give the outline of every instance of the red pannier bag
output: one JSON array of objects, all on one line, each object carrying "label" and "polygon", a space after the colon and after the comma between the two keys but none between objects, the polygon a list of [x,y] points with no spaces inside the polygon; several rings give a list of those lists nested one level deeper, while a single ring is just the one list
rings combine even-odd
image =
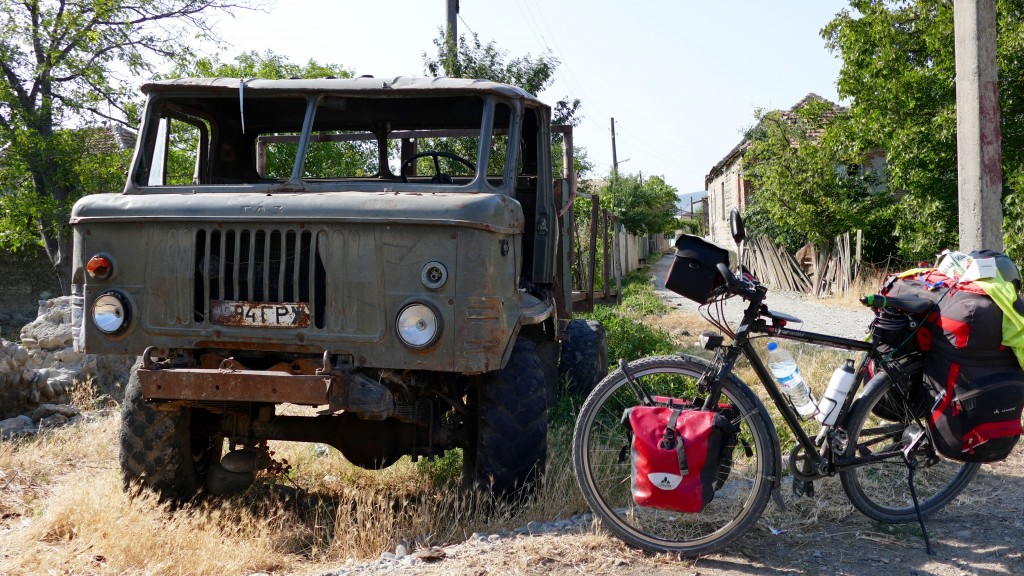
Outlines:
[{"label": "red pannier bag", "polygon": [[912,294],[935,301],[937,306],[924,320],[916,335],[916,343],[924,355],[924,389],[932,400],[926,416],[933,444],[940,453],[951,459],[968,462],[993,462],[1005,459],[1012,451],[1022,434],[1021,415],[1024,410],[1024,373],[1013,351],[1003,346],[1003,311],[978,284],[970,281],[956,281],[935,270],[928,270],[911,277],[902,278],[891,284],[890,295]]},{"label": "red pannier bag", "polygon": [[630,430],[631,461],[632,465],[631,486],[634,501],[640,506],[689,513],[700,512],[713,498],[723,459],[731,461],[731,451],[735,444],[735,428],[728,418],[716,411],[705,411],[675,406],[637,406],[626,409],[622,421]]}]

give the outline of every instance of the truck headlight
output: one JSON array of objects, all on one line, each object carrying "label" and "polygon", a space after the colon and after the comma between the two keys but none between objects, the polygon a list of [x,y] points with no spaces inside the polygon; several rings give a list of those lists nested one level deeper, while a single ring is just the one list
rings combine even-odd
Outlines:
[{"label": "truck headlight", "polygon": [[121,332],[129,325],[131,317],[131,309],[127,297],[115,289],[102,293],[93,303],[92,310],[92,319],[98,330],[106,334],[117,334]]},{"label": "truck headlight", "polygon": [[396,324],[398,336],[404,344],[412,348],[424,348],[436,342],[441,331],[440,320],[436,312],[428,305],[421,303],[411,303],[403,308],[398,316]]}]

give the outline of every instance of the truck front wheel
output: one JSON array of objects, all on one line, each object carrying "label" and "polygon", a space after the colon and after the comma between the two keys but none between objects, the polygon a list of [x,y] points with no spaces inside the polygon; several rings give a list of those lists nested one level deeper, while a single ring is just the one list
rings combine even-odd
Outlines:
[{"label": "truck front wheel", "polygon": [[536,486],[545,463],[547,446],[546,387],[544,371],[534,343],[522,337],[516,341],[507,365],[502,369],[482,376],[476,391],[477,409],[476,431],[464,458],[464,478],[476,488],[491,492],[501,498],[513,498],[527,494]]},{"label": "truck front wheel", "polygon": [[188,408],[179,408],[171,410],[158,410],[144,401],[138,375],[133,367],[122,406],[119,459],[125,491],[131,491],[139,487],[152,489],[163,499],[179,502],[188,501],[201,490],[209,466],[219,461],[224,437],[215,432],[216,416],[204,411]]}]

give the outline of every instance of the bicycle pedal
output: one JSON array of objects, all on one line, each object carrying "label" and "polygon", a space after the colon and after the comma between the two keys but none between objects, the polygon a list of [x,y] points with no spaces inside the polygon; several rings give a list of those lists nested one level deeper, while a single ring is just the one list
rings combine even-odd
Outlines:
[{"label": "bicycle pedal", "polygon": [[813,481],[804,481],[794,478],[792,486],[792,491],[795,496],[802,496],[813,497],[815,493],[814,488]]}]

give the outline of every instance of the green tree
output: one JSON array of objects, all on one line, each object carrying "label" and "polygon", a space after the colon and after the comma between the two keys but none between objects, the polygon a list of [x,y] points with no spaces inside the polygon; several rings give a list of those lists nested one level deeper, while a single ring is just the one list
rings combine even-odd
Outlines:
[{"label": "green tree", "polygon": [[[554,74],[560,62],[548,52],[534,57],[529,54],[524,56],[509,58],[508,53],[498,48],[495,42],[482,43],[475,32],[469,41],[464,34],[460,36],[457,49],[453,46],[443,31],[439,30],[439,36],[433,40],[437,54],[432,58],[425,51],[422,55],[425,66],[425,72],[431,76],[441,76],[482,79],[514,85],[534,94],[538,94],[550,85],[554,78]],[[581,100],[564,97],[555,104],[552,115],[553,124],[579,125],[577,115],[581,104]]]},{"label": "green tree", "polygon": [[627,231],[636,235],[660,234],[673,231],[676,225],[677,215],[677,188],[667,184],[661,176],[651,176],[644,180],[641,176],[629,174],[623,175],[611,174],[600,196],[603,207],[608,208],[619,215],[620,222]]},{"label": "green tree", "polygon": [[[903,257],[912,259],[929,258],[938,250],[956,245],[958,233],[953,0],[851,0],[850,7],[826,25],[821,33],[831,51],[843,58],[838,83],[839,95],[851,100],[849,134],[863,150],[876,147],[886,150],[888,166],[888,186],[903,193],[895,227]],[[998,53],[1004,181],[1004,241],[1007,249],[1018,261],[1024,258],[1024,240],[1020,223],[1024,217],[1024,128],[1024,32],[1024,0],[997,0]]]},{"label": "green tree", "polygon": [[25,246],[28,236],[26,229],[35,227],[51,260],[58,266],[63,283],[70,279],[71,241],[66,225],[68,211],[76,197],[99,190],[86,187],[97,183],[87,176],[69,177],[78,161],[75,137],[60,137],[63,128],[81,128],[101,119],[120,123],[132,115],[130,84],[121,74],[136,77],[150,70],[153,59],[168,58],[183,52],[183,38],[212,39],[210,14],[248,5],[249,0],[88,0],[77,2],[41,0],[0,0],[0,147],[4,155],[0,194],[5,195],[3,218],[5,234],[0,235],[0,244],[14,250]]},{"label": "green tree", "polygon": [[802,106],[790,111],[757,111],[757,123],[746,133],[750,144],[743,157],[743,174],[753,184],[754,193],[747,214],[750,228],[780,241],[792,252],[807,242],[828,246],[837,235],[857,229],[866,230],[866,254],[869,259],[884,259],[892,250],[893,195],[879,183],[877,174],[863,167],[868,155],[848,138],[848,115],[828,101],[819,98],[809,100]]},{"label": "green tree", "polygon": [[353,72],[339,64],[322,64],[310,59],[303,65],[290,62],[286,56],[276,54],[271,49],[261,53],[254,51],[245,52],[236,56],[234,62],[223,62],[218,55],[206,58],[179,60],[169,77],[224,77],[247,78],[282,79],[295,77],[302,78],[323,78],[327,77],[352,78]]}]

